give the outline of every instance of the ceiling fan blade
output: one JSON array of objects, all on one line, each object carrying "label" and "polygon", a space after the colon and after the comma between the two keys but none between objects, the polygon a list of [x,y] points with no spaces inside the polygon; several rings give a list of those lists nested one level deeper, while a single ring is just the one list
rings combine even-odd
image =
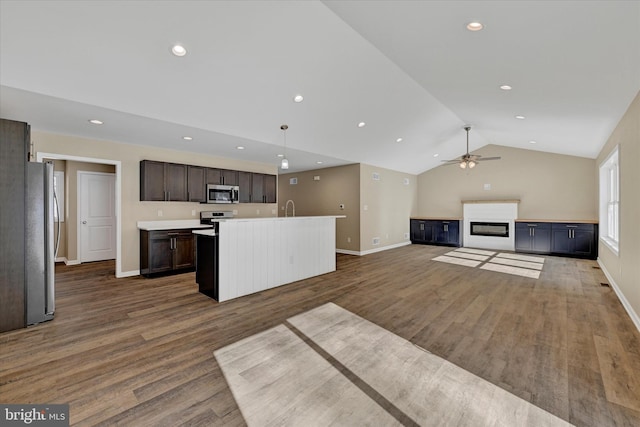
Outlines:
[{"label": "ceiling fan blade", "polygon": [[443,160],[440,162],[445,163],[459,163],[463,160],[461,159],[454,159],[452,160]]},{"label": "ceiling fan blade", "polygon": [[480,161],[495,160],[499,160],[502,158],[500,157],[484,157],[486,158],[482,158],[476,159],[476,161]]}]

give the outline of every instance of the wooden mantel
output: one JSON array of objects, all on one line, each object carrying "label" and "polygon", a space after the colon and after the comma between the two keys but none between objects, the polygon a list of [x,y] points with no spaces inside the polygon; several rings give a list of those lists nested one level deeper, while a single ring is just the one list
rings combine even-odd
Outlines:
[{"label": "wooden mantel", "polygon": [[461,203],[464,204],[477,204],[484,203],[488,204],[490,203],[494,204],[503,203],[520,203],[520,199],[511,199],[507,200],[462,200]]}]

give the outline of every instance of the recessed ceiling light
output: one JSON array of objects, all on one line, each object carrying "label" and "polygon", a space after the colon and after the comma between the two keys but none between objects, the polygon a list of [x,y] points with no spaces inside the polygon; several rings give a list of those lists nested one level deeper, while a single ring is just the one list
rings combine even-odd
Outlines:
[{"label": "recessed ceiling light", "polygon": [[90,119],[89,122],[96,125],[102,125],[103,123],[103,121],[95,119]]},{"label": "recessed ceiling light", "polygon": [[317,161],[316,164],[323,164],[323,162],[321,161]]},{"label": "recessed ceiling light", "polygon": [[503,85],[499,87],[501,88],[499,89],[506,91],[512,90],[512,87],[509,85]]},{"label": "recessed ceiling light", "polygon": [[243,150],[246,148],[243,146],[237,146],[236,148],[239,150]]},{"label": "recessed ceiling light", "polygon": [[522,120],[525,119],[525,116],[520,115],[516,115],[515,118],[518,119]]},{"label": "recessed ceiling light", "polygon": [[471,22],[467,24],[466,28],[470,31],[479,31],[483,29],[483,24],[482,24],[479,22]]},{"label": "recessed ceiling light", "polygon": [[188,141],[194,140],[193,139],[193,138],[189,136],[183,136],[182,139]]},{"label": "recessed ceiling light", "polygon": [[180,57],[185,56],[187,52],[186,48],[181,45],[177,44],[173,46],[172,45],[171,51],[174,55]]},{"label": "recessed ceiling light", "polygon": [[364,127],[366,124],[365,122],[359,122],[357,126],[360,128]]},{"label": "recessed ceiling light", "polygon": [[397,138],[396,141],[398,143],[403,141],[403,138]]},{"label": "recessed ceiling light", "polygon": [[295,101],[293,102],[299,103],[303,101],[304,99],[304,97],[303,96],[298,94],[299,95],[294,96],[293,100]]},{"label": "recessed ceiling light", "polygon": [[277,154],[277,157],[281,158],[284,157],[284,154]]},{"label": "recessed ceiling light", "polygon": [[530,140],[529,143],[531,144],[535,144],[538,142],[534,140]]},{"label": "recessed ceiling light", "polygon": [[437,153],[433,155],[434,158],[439,156],[439,154]]}]

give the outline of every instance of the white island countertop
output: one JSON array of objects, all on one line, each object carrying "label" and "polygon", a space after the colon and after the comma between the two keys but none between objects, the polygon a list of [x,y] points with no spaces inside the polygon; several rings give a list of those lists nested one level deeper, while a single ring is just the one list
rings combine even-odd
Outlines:
[{"label": "white island countertop", "polygon": [[213,227],[207,224],[201,224],[199,220],[192,219],[194,220],[171,220],[149,221],[137,221],[137,228],[141,230],[151,231],[155,230],[182,229],[200,228],[204,229]]},{"label": "white island countertop", "polygon": [[346,218],[346,215],[324,215],[322,216],[300,216],[278,217],[265,217],[243,218],[228,218],[212,219],[213,222],[242,222],[265,221],[279,221],[305,219],[331,218]]}]

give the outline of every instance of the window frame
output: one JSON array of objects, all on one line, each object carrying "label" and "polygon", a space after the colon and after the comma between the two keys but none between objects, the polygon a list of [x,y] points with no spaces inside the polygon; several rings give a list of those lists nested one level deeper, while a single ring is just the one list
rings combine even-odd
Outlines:
[{"label": "window frame", "polygon": [[607,157],[600,165],[599,169],[600,187],[599,185],[600,213],[600,218],[599,237],[602,242],[617,255],[619,255],[620,223],[620,177],[619,146],[616,146]]}]

